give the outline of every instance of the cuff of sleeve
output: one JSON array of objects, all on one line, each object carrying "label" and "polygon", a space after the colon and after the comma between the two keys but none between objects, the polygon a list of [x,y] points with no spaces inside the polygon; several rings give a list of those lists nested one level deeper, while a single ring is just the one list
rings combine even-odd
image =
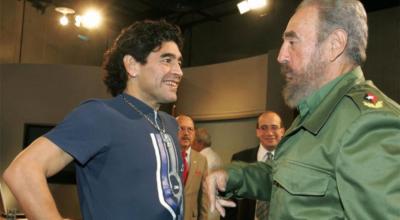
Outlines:
[{"label": "cuff of sleeve", "polygon": [[233,189],[237,189],[238,188],[242,185],[243,178],[243,169],[240,168],[240,163],[233,163],[226,167],[226,170],[228,174],[228,179],[226,187],[226,192],[229,193],[233,191]]}]

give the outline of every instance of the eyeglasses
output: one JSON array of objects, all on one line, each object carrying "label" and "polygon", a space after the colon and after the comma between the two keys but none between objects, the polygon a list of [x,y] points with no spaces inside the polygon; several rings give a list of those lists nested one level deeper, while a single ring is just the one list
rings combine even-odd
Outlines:
[{"label": "eyeglasses", "polygon": [[194,128],[190,127],[179,127],[179,131],[188,132],[189,133],[193,133],[194,132]]},{"label": "eyeglasses", "polygon": [[273,131],[274,132],[279,130],[280,128],[280,126],[276,125],[262,125],[257,128],[257,129],[261,130],[265,132],[269,130]]}]

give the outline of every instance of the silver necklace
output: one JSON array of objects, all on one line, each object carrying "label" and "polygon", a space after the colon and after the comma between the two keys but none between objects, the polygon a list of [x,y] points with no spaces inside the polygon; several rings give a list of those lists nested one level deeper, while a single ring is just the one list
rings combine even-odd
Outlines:
[{"label": "silver necklace", "polygon": [[173,194],[175,198],[179,201],[181,200],[183,191],[183,187],[178,172],[179,166],[178,162],[176,149],[174,144],[173,139],[170,135],[166,133],[164,124],[160,116],[160,121],[163,128],[160,128],[157,123],[152,121],[149,117],[140,110],[132,103],[128,101],[124,94],[122,96],[125,103],[142,116],[155,128],[160,132],[161,139],[167,147],[167,151],[169,156],[168,165],[169,169],[168,174],[168,178],[171,188]]},{"label": "silver necklace", "polygon": [[127,104],[133,109],[146,119],[152,126],[162,134],[163,137],[166,132],[162,121],[162,119],[160,116],[160,120],[163,127],[161,129],[160,126],[156,123],[155,123],[145,114],[140,110],[133,104],[126,99],[125,95],[122,95],[123,99],[125,102]]}]

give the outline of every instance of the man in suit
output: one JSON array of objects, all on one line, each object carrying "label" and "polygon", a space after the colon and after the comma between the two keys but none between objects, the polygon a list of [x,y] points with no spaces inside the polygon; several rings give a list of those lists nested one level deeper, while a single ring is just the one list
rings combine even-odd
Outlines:
[{"label": "man in suit", "polygon": [[[282,121],[280,117],[277,113],[271,111],[267,111],[259,115],[256,128],[256,135],[259,140],[259,145],[253,148],[244,150],[236,153],[232,155],[232,161],[241,161],[245,162],[250,163],[258,161],[264,161],[264,156],[268,153],[274,154],[276,146],[277,146],[283,135],[285,130]],[[233,208],[227,208],[226,216],[220,218],[226,220],[251,220],[255,219],[258,220],[257,216],[255,215],[256,211],[256,205],[257,201],[250,199],[243,199],[237,201],[237,207]]]},{"label": "man in suit", "polygon": [[195,129],[193,120],[189,117],[185,115],[181,115],[176,118],[179,128],[178,136],[182,153],[182,157],[184,162],[183,171],[184,192],[184,220],[206,220],[208,217],[208,199],[206,194],[202,188],[202,184],[206,177],[207,171],[207,163],[206,158],[199,153],[191,148],[194,142],[195,136]]}]

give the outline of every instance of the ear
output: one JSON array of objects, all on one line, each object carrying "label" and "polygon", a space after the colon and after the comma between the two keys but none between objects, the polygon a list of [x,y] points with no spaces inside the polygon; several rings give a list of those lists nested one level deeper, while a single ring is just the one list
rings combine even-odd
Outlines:
[{"label": "ear", "polygon": [[342,29],[336,29],[331,33],[329,37],[330,39],[330,49],[329,47],[330,53],[329,55],[330,61],[334,61],[335,60],[343,54],[347,45],[348,35],[346,31]]},{"label": "ear", "polygon": [[281,135],[284,136],[285,132],[286,131],[284,127],[279,128],[281,129]]},{"label": "ear", "polygon": [[139,63],[130,55],[126,55],[123,57],[123,61],[125,69],[128,75],[128,77],[133,78],[135,78],[137,76],[138,72],[138,65]]},{"label": "ear", "polygon": [[256,137],[260,137],[262,133],[260,131],[257,127],[256,129]]}]

